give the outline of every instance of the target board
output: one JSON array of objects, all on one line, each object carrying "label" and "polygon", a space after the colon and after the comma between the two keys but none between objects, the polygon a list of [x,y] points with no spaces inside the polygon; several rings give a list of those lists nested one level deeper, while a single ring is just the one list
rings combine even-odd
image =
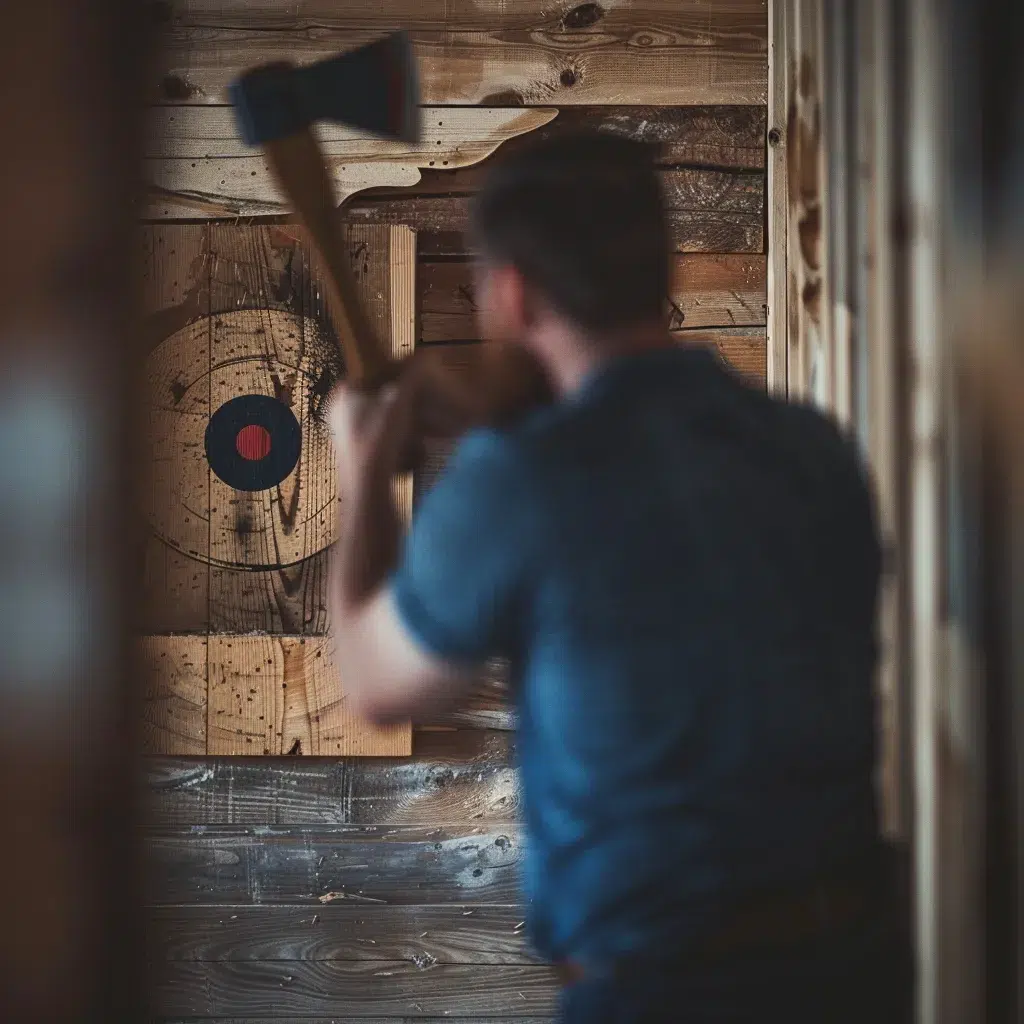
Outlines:
[{"label": "target board", "polygon": [[327,369],[321,358],[327,344],[322,326],[314,319],[279,309],[244,309],[200,318],[164,340],[150,356],[147,371],[154,479],[148,518],[156,535],[173,549],[204,563],[237,570],[272,570],[291,567],[327,549],[336,535],[338,496],[333,450],[327,431],[316,411]]},{"label": "target board", "polygon": [[[402,754],[411,752],[411,727],[376,729],[348,714],[326,622],[327,562],[345,497],[338,494],[335,453],[321,413],[325,397],[344,375],[337,344],[322,306],[315,262],[301,235],[277,229],[236,227],[167,234],[188,258],[185,294],[165,310],[146,362],[149,468],[142,500],[151,538],[147,555],[147,633],[140,652],[145,691],[147,750],[157,753],[264,754]],[[373,224],[348,230],[353,265],[373,324],[397,356],[409,353],[414,341],[415,238],[408,228]],[[411,510],[412,480],[401,480],[396,494],[407,516]],[[184,622],[191,636],[174,635]]]}]

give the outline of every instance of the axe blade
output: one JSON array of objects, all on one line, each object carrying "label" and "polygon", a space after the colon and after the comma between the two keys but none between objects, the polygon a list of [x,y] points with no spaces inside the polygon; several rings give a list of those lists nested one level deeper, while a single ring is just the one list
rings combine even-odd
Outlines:
[{"label": "axe blade", "polygon": [[247,72],[228,87],[241,137],[249,145],[257,145],[301,131],[320,120],[336,121],[384,138],[415,142],[420,138],[419,90],[415,59],[407,32],[399,31],[365,46],[301,68],[285,63],[264,65]]}]

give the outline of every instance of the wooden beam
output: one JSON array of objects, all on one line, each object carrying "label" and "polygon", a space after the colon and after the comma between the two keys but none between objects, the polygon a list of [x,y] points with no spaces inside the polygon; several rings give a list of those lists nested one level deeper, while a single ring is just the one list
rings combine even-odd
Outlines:
[{"label": "wooden beam", "polygon": [[161,102],[223,103],[226,84],[246,67],[281,58],[303,63],[360,45],[399,25],[410,31],[418,60],[424,102],[431,104],[556,105],[633,103],[677,106],[705,104],[764,104],[766,28],[763,0],[730,0],[710,6],[700,0],[641,0],[635,3],[578,4],[561,2],[555,7],[536,0],[524,5],[410,0],[375,8],[352,0],[281,6],[214,0],[178,0],[172,7],[162,59],[153,70],[153,93]]}]

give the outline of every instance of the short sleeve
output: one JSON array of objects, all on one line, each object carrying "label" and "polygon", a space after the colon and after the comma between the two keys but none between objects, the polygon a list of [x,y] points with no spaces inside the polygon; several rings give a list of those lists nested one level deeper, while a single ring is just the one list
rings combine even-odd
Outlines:
[{"label": "short sleeve", "polygon": [[523,581],[535,547],[535,509],[531,508],[523,460],[506,434],[480,429],[465,436],[444,473],[421,501],[406,539],[401,561],[390,581],[392,597],[404,626],[425,651],[451,661],[476,661],[510,652],[516,641],[523,596]]}]

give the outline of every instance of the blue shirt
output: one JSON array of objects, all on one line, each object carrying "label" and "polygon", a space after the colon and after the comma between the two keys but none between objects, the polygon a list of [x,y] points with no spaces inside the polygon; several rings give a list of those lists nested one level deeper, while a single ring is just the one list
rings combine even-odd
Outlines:
[{"label": "blue shirt", "polygon": [[606,958],[699,936],[751,889],[796,882],[876,842],[874,665],[880,555],[869,492],[853,447],[824,416],[747,387],[704,349],[686,347],[633,354],[604,365],[573,395],[506,431],[479,430],[464,438],[446,471],[419,507],[391,588],[401,619],[422,646],[445,659],[510,658],[519,717],[518,748],[528,839],[524,871],[532,938],[548,957]]}]

